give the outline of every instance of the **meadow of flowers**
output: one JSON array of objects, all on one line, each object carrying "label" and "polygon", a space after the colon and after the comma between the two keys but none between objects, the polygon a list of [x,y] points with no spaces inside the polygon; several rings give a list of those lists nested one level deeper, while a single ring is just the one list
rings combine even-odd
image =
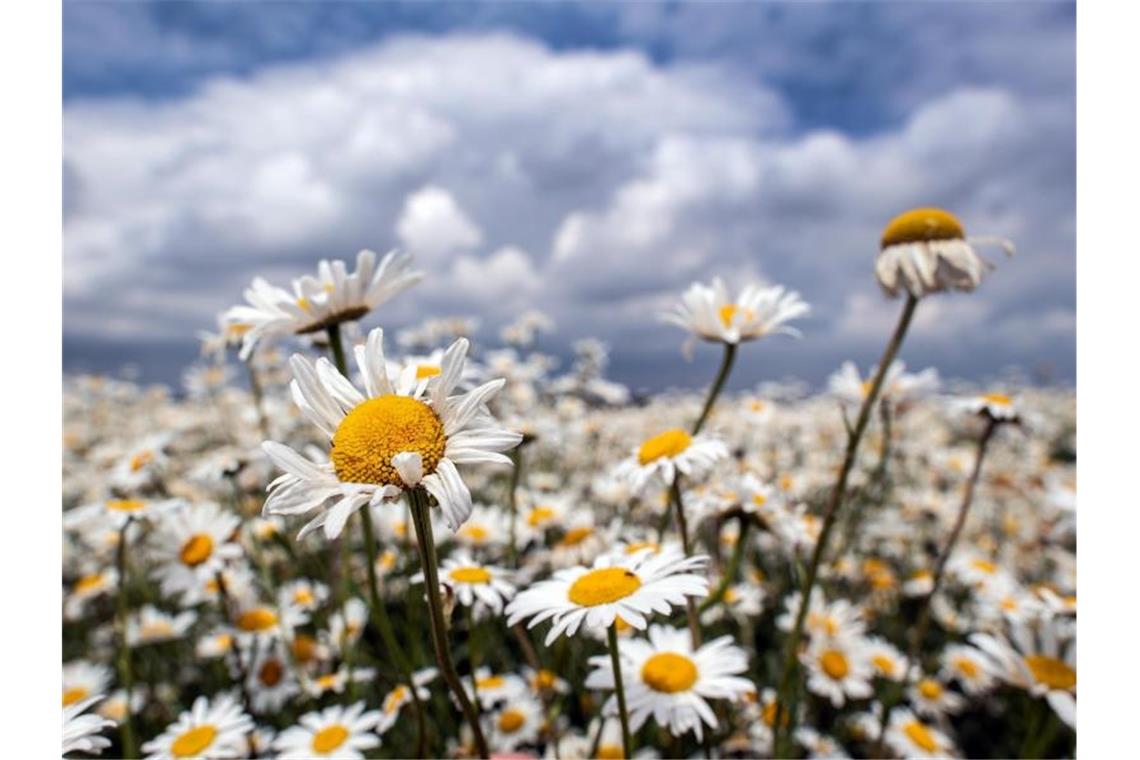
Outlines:
[{"label": "meadow of flowers", "polygon": [[598,340],[580,340],[572,366],[561,366],[539,349],[552,321],[540,313],[522,313],[493,346],[472,340],[472,321],[429,314],[411,330],[385,329],[385,304],[431,274],[400,253],[327,262],[283,288],[258,279],[202,340],[202,359],[184,374],[184,393],[91,375],[64,380],[63,752],[69,756],[184,758],[284,757],[1058,757],[1075,752],[1076,672],[1075,399],[1071,390],[950,383],[901,363],[911,319],[927,298],[981,298],[991,265],[954,216],[937,209],[915,209],[887,224],[872,275],[900,307],[881,356],[852,356],[820,391],[733,374],[737,356],[778,340],[812,340],[794,328],[811,306],[785,287],[752,282],[731,293],[722,282],[679,284],[676,305],[660,319],[721,349],[721,362],[707,368],[708,390],[639,397],[606,376],[607,350]]}]

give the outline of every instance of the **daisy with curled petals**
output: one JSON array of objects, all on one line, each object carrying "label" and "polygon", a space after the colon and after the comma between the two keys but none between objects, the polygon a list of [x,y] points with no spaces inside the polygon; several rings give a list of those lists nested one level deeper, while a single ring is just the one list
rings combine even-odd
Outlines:
[{"label": "daisy with curled petals", "polygon": [[[743,649],[732,645],[731,637],[723,636],[693,650],[688,630],[655,625],[649,628],[648,639],[628,639],[620,645],[620,657],[627,697],[631,731],[637,731],[651,715],[660,726],[667,727],[675,737],[693,731],[699,741],[703,736],[703,724],[714,730],[719,725],[707,699],[736,699],[756,690],[754,684],[740,675],[748,670],[747,656]],[[610,658],[600,656],[589,659],[593,669],[585,683],[588,688],[612,689],[616,686]],[[612,696],[605,709],[612,714],[615,700]]]},{"label": "daisy with curled petals", "polygon": [[[515,593],[515,586],[509,582],[511,575],[506,569],[496,566],[477,562],[465,552],[461,551],[442,562],[439,571],[440,582],[451,589],[460,604],[470,608],[478,603],[497,616],[501,613],[503,606]],[[413,583],[423,583],[423,572],[410,578]]]},{"label": "daisy with curled petals", "polygon": [[[381,715],[376,730],[378,734],[384,734],[395,724],[403,707],[413,702],[413,697],[410,686],[404,684],[398,684],[386,694],[381,703]],[[412,674],[412,681],[416,690],[416,695],[421,703],[430,699],[430,693],[425,686],[435,679],[438,674],[437,668],[425,668]]]},{"label": "daisy with curled petals", "polygon": [[1076,691],[1077,679],[1076,666],[1075,625],[1059,619],[1040,621],[1035,627],[1012,621],[1008,626],[1008,636],[1000,637],[984,633],[973,633],[968,639],[987,656],[993,670],[1004,681],[1025,690],[1032,696],[1045,698],[1059,718],[1075,730],[1076,723]]},{"label": "daisy with curled petals", "polygon": [[503,380],[493,380],[457,397],[451,394],[461,375],[468,346],[466,339],[457,340],[445,353],[440,374],[429,379],[422,397],[397,394],[389,379],[383,352],[383,331],[377,328],[370,333],[365,346],[358,346],[354,352],[366,385],[363,394],[324,358],[315,363],[297,354],[290,360],[294,375],[291,387],[294,399],[305,416],[332,439],[331,462],[320,466],[281,444],[266,441],[262,448],[285,473],[271,483],[264,511],[268,514],[304,514],[321,507],[321,513],[302,530],[302,536],[322,526],[327,539],[338,536],[350,516],[362,506],[395,500],[406,491],[421,486],[436,499],[449,529],[455,532],[473,510],[470,492],[455,467],[461,463],[511,463],[501,452],[517,446],[522,436],[497,426],[484,404],[503,387]]},{"label": "daisy with curled petals", "polygon": [[1008,255],[1013,253],[1013,243],[999,238],[967,238],[962,222],[954,215],[940,208],[925,207],[910,210],[897,216],[889,222],[882,233],[880,249],[875,265],[876,277],[884,292],[893,297],[904,290],[916,299],[931,293],[949,290],[972,291],[979,285],[983,276],[993,265],[980,257],[974,247],[980,243],[997,243]]},{"label": "daisy with curled petals", "polygon": [[676,325],[707,341],[733,345],[780,333],[798,336],[799,332],[784,323],[809,313],[810,307],[795,291],[790,292],[781,286],[768,287],[752,284],[745,286],[735,299],[730,298],[724,283],[718,276],[708,285],[693,283],[682,297],[682,301],[661,317],[666,321]]},{"label": "daisy with curled petals", "polygon": [[620,557],[609,555],[599,557],[591,569],[581,566],[557,571],[552,579],[537,583],[520,592],[507,607],[507,625],[511,626],[529,617],[528,629],[550,619],[553,624],[545,640],[547,647],[561,634],[573,636],[583,625],[594,630],[611,627],[618,616],[638,630],[645,630],[649,613],[668,614],[673,606],[683,606],[687,597],[702,597],[708,593],[708,580],[698,571],[703,571],[709,561],[707,556],[685,557],[674,550],[655,554],[645,551]]},{"label": "daisy with curled petals", "polygon": [[903,708],[893,712],[884,737],[887,743],[904,758],[937,758],[950,757],[956,754],[952,741],[944,734],[915,716],[910,710]]},{"label": "daisy with curled petals", "polygon": [[632,451],[630,457],[618,466],[618,474],[626,479],[635,493],[643,492],[656,479],[668,486],[673,484],[678,472],[687,476],[699,476],[728,455],[728,449],[721,440],[705,435],[693,435],[679,428],[674,428],[650,437]]},{"label": "daisy with curled petals", "polygon": [[305,760],[309,758],[337,758],[346,760],[365,757],[364,751],[380,747],[381,739],[374,731],[380,719],[380,711],[365,711],[365,702],[358,702],[350,706],[334,705],[317,712],[311,712],[301,716],[298,725],[281,732],[272,743],[281,760]]},{"label": "daisy with curled petals", "polygon": [[248,304],[236,306],[227,311],[221,320],[227,325],[240,325],[242,338],[241,360],[247,361],[258,341],[265,337],[283,334],[310,334],[344,322],[358,320],[400,292],[422,279],[424,273],[411,269],[411,255],[393,251],[388,253],[377,266],[375,252],[364,250],[358,254],[356,271],[349,274],[345,262],[322,260],[318,266],[318,278],[307,276],[294,280],[292,294],[257,277],[243,294]]},{"label": "daisy with curled petals", "polygon": [[[164,594],[181,594],[193,597],[198,592],[203,579],[213,578],[227,560],[238,559],[242,554],[242,547],[230,540],[241,523],[239,516],[211,502],[203,502],[168,512],[159,519],[149,542],[149,554],[157,563],[156,574]],[[198,600],[194,598],[186,600],[191,603]]]},{"label": "daisy with curled petals", "polygon": [[111,740],[99,735],[106,729],[114,726],[115,722],[96,714],[85,714],[86,710],[102,698],[96,695],[69,705],[65,703],[62,714],[63,727],[62,732],[62,747],[61,754],[65,755],[69,752],[76,751],[91,755],[101,754],[104,749],[111,745]]},{"label": "daisy with curled petals", "polygon": [[186,758],[239,758],[245,756],[248,750],[246,736],[255,728],[252,719],[244,713],[240,704],[235,697],[229,694],[223,694],[212,700],[200,695],[194,702],[190,710],[186,711],[159,736],[143,745],[142,750],[147,753],[148,760],[170,760]]}]

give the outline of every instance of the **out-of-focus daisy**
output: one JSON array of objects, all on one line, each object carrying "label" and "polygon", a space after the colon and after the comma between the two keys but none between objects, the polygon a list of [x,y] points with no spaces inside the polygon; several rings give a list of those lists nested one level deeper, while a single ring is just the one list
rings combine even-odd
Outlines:
[{"label": "out-of-focus daisy", "polygon": [[490,744],[497,749],[511,750],[521,745],[533,743],[537,740],[539,732],[543,724],[543,711],[541,703],[529,695],[516,695],[508,700],[495,712],[489,715],[487,722],[490,728]]},{"label": "out-of-focus daisy", "polygon": [[127,619],[127,641],[130,646],[136,646],[173,640],[184,637],[198,617],[195,612],[188,610],[172,615],[162,611],[152,605],[145,605],[134,615]]},{"label": "out-of-focus daisy", "polygon": [[988,692],[993,685],[994,679],[989,659],[979,650],[973,647],[953,643],[945,649],[940,657],[942,665],[940,672],[943,678],[956,680],[959,685],[967,694],[974,696]]},{"label": "out-of-focus daisy", "polygon": [[832,738],[821,733],[815,729],[807,726],[801,726],[796,729],[795,734],[796,741],[800,743],[806,751],[808,758],[818,758],[832,760],[849,757],[840,744]]},{"label": "out-of-focus daisy", "polygon": [[231,629],[225,628],[212,632],[200,638],[196,645],[196,655],[203,659],[211,659],[225,656],[233,649],[235,638]]},{"label": "out-of-focus daisy", "polygon": [[114,726],[115,722],[96,714],[85,714],[86,710],[102,697],[96,695],[63,707],[62,716],[62,748],[61,753],[65,755],[70,752],[75,751],[93,755],[101,754],[104,749],[112,744],[110,739],[99,735],[106,729]]},{"label": "out-of-focus daisy", "polygon": [[[439,569],[440,582],[451,588],[460,604],[470,607],[478,601],[496,616],[501,613],[503,606],[515,593],[515,587],[509,582],[510,572],[497,566],[476,562],[472,557],[464,552],[458,552],[453,556],[443,560]],[[423,582],[422,571],[411,578],[412,582]]]},{"label": "out-of-focus daisy", "polygon": [[167,433],[158,433],[149,436],[129,449],[124,456],[120,458],[111,476],[112,482],[118,487],[127,491],[133,491],[153,484],[160,475],[167,462],[165,450],[172,436]]},{"label": "out-of-focus daisy", "polygon": [[267,646],[280,639],[288,638],[292,630],[308,621],[307,613],[295,607],[278,607],[260,602],[253,598],[239,600],[233,611],[233,627],[237,641],[243,644],[255,643]]},{"label": "out-of-focus daisy", "polygon": [[106,523],[115,530],[120,530],[127,521],[132,519],[139,520],[156,516],[166,511],[181,506],[183,502],[175,499],[157,500],[141,498],[109,498],[96,502],[92,502],[65,512],[63,520],[64,527],[68,529],[81,529],[90,524]]},{"label": "out-of-focus daisy", "polygon": [[[485,708],[489,708],[500,702],[526,693],[527,689],[526,682],[518,675],[511,673],[494,673],[489,667],[479,667],[474,674],[474,685],[478,695],[480,704]],[[471,691],[470,684],[464,683],[469,695]]]},{"label": "out-of-focus daisy", "polygon": [[913,712],[905,708],[900,708],[893,711],[884,738],[887,743],[904,758],[936,758],[951,757],[955,755],[954,745],[947,736],[929,724],[916,717]]},{"label": "out-of-focus daisy", "polygon": [[682,429],[674,428],[652,436],[633,450],[630,457],[618,466],[619,474],[628,479],[634,492],[642,492],[655,478],[667,485],[672,485],[678,472],[687,476],[698,476],[709,469],[718,461],[728,456],[728,451],[724,443],[718,439],[702,434],[694,436]]},{"label": "out-of-focus daisy", "polygon": [[314,677],[303,684],[305,691],[314,698],[319,698],[328,693],[342,694],[350,682],[358,683],[372,680],[375,676],[375,670],[371,668],[358,668],[352,669],[342,666],[337,670]]},{"label": "out-of-focus daisy", "polygon": [[[735,699],[756,689],[750,681],[738,675],[748,670],[747,656],[743,649],[732,645],[731,637],[725,636],[709,642],[694,651],[688,630],[655,625],[649,628],[648,639],[630,638],[618,645],[631,731],[637,731],[651,715],[660,726],[667,726],[674,737],[693,731],[699,741],[703,735],[702,724],[715,729],[719,723],[708,703],[708,699]],[[589,659],[593,669],[585,685],[590,688],[615,689],[612,658],[602,656]],[[612,695],[607,703],[607,712],[613,715],[617,701]]]},{"label": "out-of-focus daisy", "polygon": [[1025,690],[1034,696],[1044,696],[1058,716],[1069,726],[1076,728],[1076,649],[1073,634],[1056,620],[1045,620],[1033,627],[1020,623],[1010,623],[1008,637],[999,638],[991,634],[977,633],[970,635],[969,640],[989,658],[994,669],[1001,679]]},{"label": "out-of-focus daisy", "polygon": [[330,616],[329,623],[329,639],[339,653],[355,643],[362,633],[368,618],[368,607],[361,599],[353,597],[346,601],[343,608]]},{"label": "out-of-focus daisy", "polygon": [[111,671],[107,666],[82,660],[78,660],[67,663],[63,666],[62,704],[65,708],[96,695],[101,695],[109,685],[111,681]]},{"label": "out-of-focus daisy", "polygon": [[68,620],[75,620],[81,618],[89,601],[113,593],[117,590],[118,578],[118,571],[114,568],[105,568],[81,575],[72,586],[65,600],[64,607],[64,618]]},{"label": "out-of-focus daisy", "polygon": [[129,710],[125,689],[118,689],[110,694],[98,704],[95,711],[101,716],[112,721],[117,725],[123,722],[128,714],[135,714],[142,708],[146,701],[146,695],[137,690],[132,692]]},{"label": "out-of-focus daisy", "polygon": [[328,598],[329,592],[328,588],[325,584],[305,578],[301,578],[282,585],[278,592],[279,606],[293,606],[305,612],[313,612]]},{"label": "out-of-focus daisy", "polygon": [[264,337],[283,334],[310,334],[342,322],[358,320],[400,292],[423,278],[423,272],[411,269],[411,255],[390,251],[377,266],[375,252],[363,250],[358,254],[356,270],[350,274],[344,262],[322,260],[318,266],[318,278],[306,276],[293,281],[292,294],[257,277],[243,294],[248,304],[233,307],[222,317],[226,324],[243,325],[241,359],[246,360],[258,342]]},{"label": "out-of-focus daisy", "polygon": [[[383,734],[395,724],[403,707],[413,702],[413,697],[410,686],[404,684],[398,684],[387,693],[381,703],[381,715],[376,729],[378,734]],[[438,672],[435,668],[427,668],[413,673],[412,678],[418,699],[423,702],[430,698],[430,693],[425,687],[437,676]]]},{"label": "out-of-focus daisy", "polygon": [[506,514],[498,508],[481,505],[477,505],[471,511],[465,522],[455,532],[453,540],[473,550],[501,546],[509,540],[509,523]]},{"label": "out-of-focus daisy", "polygon": [[212,700],[200,695],[194,702],[190,710],[186,711],[160,735],[143,745],[142,749],[152,760],[170,760],[186,758],[237,758],[245,756],[247,752],[246,735],[254,729],[252,718],[245,714],[235,697],[229,694],[222,694]]},{"label": "out-of-focus daisy", "polygon": [[667,614],[673,606],[684,605],[686,597],[702,597],[708,592],[708,580],[694,572],[703,570],[709,558],[703,556],[687,557],[671,551],[658,554],[644,552],[619,558],[602,556],[596,560],[592,568],[576,567],[557,571],[552,579],[537,583],[519,593],[506,609],[508,626],[530,617],[529,628],[549,619],[553,624],[546,638],[547,646],[563,633],[573,636],[583,624],[588,628],[601,629],[611,626],[618,615],[628,624],[640,630],[646,629],[648,615],[652,612]]},{"label": "out-of-focus daisy", "polygon": [[1013,246],[1008,241],[991,238],[967,238],[963,225],[956,216],[942,209],[927,207],[913,209],[898,215],[888,223],[882,234],[880,251],[876,260],[875,269],[879,284],[888,295],[895,296],[903,289],[916,298],[948,289],[971,291],[977,287],[986,271],[994,266],[979,256],[974,247],[979,243],[996,243],[1012,254]]},{"label": "out-of-focus daisy", "polygon": [[784,323],[809,313],[810,308],[795,291],[788,292],[783,286],[763,286],[752,284],[745,286],[735,299],[731,299],[721,278],[714,278],[710,286],[693,282],[673,310],[663,315],[664,320],[677,325],[706,341],[735,344],[781,333],[798,336],[799,332]]},{"label": "out-of-focus daisy", "polygon": [[444,356],[441,374],[429,379],[424,399],[396,394],[386,373],[381,329],[371,331],[366,346],[357,346],[356,358],[365,382],[365,394],[359,391],[324,358],[314,364],[298,354],[292,358],[294,398],[304,415],[332,439],[331,463],[319,466],[279,443],[265,442],[264,450],[285,473],[271,484],[264,511],[271,514],[304,514],[335,500],[302,530],[304,534],[322,526],[327,538],[338,536],[351,514],[366,504],[395,500],[407,489],[422,485],[437,500],[447,524],[454,531],[466,520],[472,509],[471,494],[456,469],[456,463],[511,463],[501,452],[518,445],[521,435],[498,427],[484,405],[503,385],[503,380],[490,381],[463,395],[451,396],[461,374],[468,346],[464,338],[453,344]]},{"label": "out-of-focus daisy", "polygon": [[300,690],[281,645],[279,644],[258,652],[257,659],[253,661],[248,678],[248,689],[252,702],[252,708],[256,714],[275,713]]},{"label": "out-of-focus daisy", "polygon": [[540,696],[546,694],[569,694],[570,686],[568,682],[561,678],[553,671],[543,668],[536,670],[525,666],[523,670],[524,678],[533,693]]},{"label": "out-of-focus daisy", "polygon": [[241,546],[230,540],[242,521],[236,514],[222,509],[214,502],[203,502],[167,512],[160,519],[148,542],[150,555],[157,563],[156,573],[165,594],[186,594],[188,603],[197,602],[201,582],[214,576],[227,560],[239,558],[242,554]]},{"label": "out-of-focus daisy", "polygon": [[959,712],[965,705],[965,701],[961,696],[950,690],[937,678],[928,676],[922,676],[908,690],[908,696],[917,713],[935,718]]},{"label": "out-of-focus daisy", "polygon": [[1018,419],[1019,415],[1015,399],[1011,396],[997,391],[960,398],[954,405],[968,414],[983,415],[997,422],[1012,422]]},{"label": "out-of-focus daisy", "polygon": [[814,637],[808,649],[800,656],[808,671],[807,687],[812,692],[828,698],[835,707],[842,707],[848,699],[862,699],[870,696],[873,692],[871,680],[875,673],[875,668],[860,642],[852,638]]},{"label": "out-of-focus daisy", "polygon": [[382,740],[374,731],[380,719],[380,711],[366,711],[365,702],[358,702],[349,706],[334,705],[317,712],[311,712],[301,716],[298,725],[282,731],[272,743],[281,760],[305,760],[316,757],[348,760],[365,757],[364,751],[379,747]]},{"label": "out-of-focus daisy", "polygon": [[905,674],[905,657],[894,645],[882,638],[876,636],[865,639],[865,647],[866,655],[875,669],[878,676],[893,681],[901,681]]},{"label": "out-of-focus daisy", "polygon": [[758,615],[762,609],[764,592],[759,586],[743,583],[730,585],[726,588],[722,598],[722,603],[714,606],[705,612],[701,617],[702,623],[707,624],[720,620],[727,615],[737,619],[746,619]]},{"label": "out-of-focus daisy", "polygon": [[[930,368],[916,374],[907,373],[903,361],[895,360],[889,367],[884,377],[878,398],[895,402],[903,402],[935,391],[940,383],[936,369]],[[861,377],[854,362],[846,361],[837,372],[830,376],[828,383],[829,391],[846,404],[861,405],[871,389],[877,368],[873,368],[866,378]]]}]

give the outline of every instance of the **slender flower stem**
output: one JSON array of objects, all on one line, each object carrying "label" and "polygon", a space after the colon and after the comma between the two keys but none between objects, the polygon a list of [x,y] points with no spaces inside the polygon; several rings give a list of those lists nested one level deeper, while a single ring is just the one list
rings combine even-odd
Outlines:
[{"label": "slender flower stem", "polygon": [[[235,638],[232,648],[238,673],[239,689],[245,711],[251,718],[254,714],[248,683],[249,679],[249,672],[241,652],[241,644]],[[233,621],[235,617],[227,587],[222,572],[218,571],[215,575],[221,611],[225,620]],[[254,757],[254,731],[252,728],[246,739],[250,757]],[[250,666],[255,658],[256,648],[256,639],[254,645]]]},{"label": "slender flower stem", "polygon": [[[922,598],[918,621],[913,631],[904,668],[902,691],[913,682],[912,674],[913,666],[918,663],[922,643],[929,627],[932,601],[940,587],[946,565],[956,545],[967,518],[974,496],[988,445],[998,425],[995,419],[987,416],[986,426],[978,441],[973,468],[965,489],[955,522],[947,542],[937,560],[932,575],[931,590]],[[879,739],[880,745],[892,710],[895,705],[884,706],[880,723]]]},{"label": "slender flower stem", "polygon": [[[854,428],[849,431],[845,457],[835,486],[831,494],[817,541],[802,585],[800,605],[794,626],[787,641],[783,667],[777,695],[777,705],[774,726],[774,746],[777,757],[788,756],[787,738],[794,734],[796,713],[795,704],[787,706],[798,659],[798,652],[812,592],[816,583],[819,567],[826,550],[829,537],[843,503],[847,488],[847,481],[854,464],[859,445],[882,387],[884,379],[899,350],[918,304],[918,298],[909,294],[894,332],[884,350],[871,386],[863,402]],[[787,726],[783,724],[787,713]]]},{"label": "slender flower stem", "polygon": [[380,599],[376,567],[377,553],[375,537],[370,505],[366,505],[360,510],[362,527],[367,557],[369,594],[371,617],[380,633],[388,652],[394,661],[411,694],[417,723],[417,757],[426,757],[426,727],[423,707],[406,657],[395,635],[386,607]]},{"label": "slender flower stem", "polygon": [[717,375],[709,390],[701,413],[694,425],[692,431],[693,436],[699,433],[711,412],[714,404],[728,378],[736,356],[737,344],[724,343],[725,348],[721,365]]},{"label": "slender flower stem", "polygon": [[630,733],[628,713],[626,703],[618,645],[616,622],[608,628],[608,642],[615,683],[615,693],[617,697],[622,734],[623,746],[623,757],[632,758],[632,742]]},{"label": "slender flower stem", "polygon": [[473,732],[475,744],[480,757],[488,758],[488,751],[476,710],[465,691],[453,665],[447,642],[447,633],[440,595],[436,557],[426,492],[419,488],[407,491],[414,521],[431,622],[432,637],[440,672],[460,707]]},{"label": "slender flower stem", "polygon": [[117,623],[119,638],[119,648],[117,660],[120,681],[125,692],[126,708],[120,727],[123,756],[127,758],[135,758],[139,756],[134,734],[132,707],[133,676],[131,662],[130,646],[127,637],[127,619],[128,615],[126,550],[128,528],[131,522],[129,517],[120,530],[116,553],[116,561],[119,587],[116,601]]},{"label": "slender flower stem", "polygon": [[[330,582],[335,590],[335,600],[337,607],[343,608],[345,603],[349,596],[351,579],[349,551],[347,534],[343,533],[334,540],[332,550],[333,557]],[[330,354],[338,371],[347,378],[348,374],[346,361],[339,322],[327,326],[326,331]]]},{"label": "slender flower stem", "polygon": [[517,506],[517,491],[521,476],[522,460],[521,447],[516,447],[510,451],[509,456],[513,465],[510,477],[508,495],[509,519],[509,542],[508,555],[509,565],[512,569],[517,568],[517,540],[516,536]]},{"label": "slender flower stem", "polygon": [[254,358],[252,354],[248,360],[244,362],[247,372],[251,391],[258,420],[259,432],[264,440],[269,440],[271,437],[268,424],[268,421],[263,408],[263,390],[254,363]]},{"label": "slender flower stem", "polygon": [[730,585],[735,581],[744,553],[751,521],[746,514],[741,513],[738,518],[739,530],[733,552],[725,569],[719,585],[714,591],[699,607],[698,612],[703,613],[722,601]]},{"label": "slender flower stem", "polygon": [[[684,553],[688,557],[692,556],[687,524],[680,487],[680,475],[676,474],[670,489],[670,497],[674,507],[678,530],[680,534]],[[692,597],[686,597],[686,609],[691,641],[694,650],[701,645],[701,634],[696,604]]]}]

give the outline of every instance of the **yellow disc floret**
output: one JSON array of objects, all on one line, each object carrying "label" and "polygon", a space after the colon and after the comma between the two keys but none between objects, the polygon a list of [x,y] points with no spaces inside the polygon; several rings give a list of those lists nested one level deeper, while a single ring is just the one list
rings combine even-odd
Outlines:
[{"label": "yellow disc floret", "polygon": [[671,429],[645,441],[640,447],[638,453],[638,460],[641,465],[646,465],[663,457],[674,457],[684,452],[692,442],[691,436],[682,429]]},{"label": "yellow disc floret", "polygon": [[629,596],[641,588],[641,580],[636,574],[624,568],[616,567],[607,567],[590,571],[575,580],[568,592],[569,601],[577,605],[590,607],[614,602]]},{"label": "yellow disc floret", "polygon": [[906,724],[904,731],[908,738],[917,746],[927,752],[934,752],[938,750],[938,746],[931,732],[926,725],[918,721],[911,721]]},{"label": "yellow disc floret", "polygon": [[311,744],[311,749],[318,754],[328,754],[341,747],[348,738],[349,734],[348,730],[343,726],[339,724],[333,724],[322,729],[314,734]]},{"label": "yellow disc floret", "polygon": [[498,721],[498,727],[501,732],[505,734],[510,734],[519,730],[525,723],[525,717],[520,711],[513,709],[506,709],[500,715]]},{"label": "yellow disc floret", "polygon": [[964,227],[956,216],[942,209],[931,207],[924,207],[910,210],[895,217],[887,225],[882,233],[881,248],[899,244],[940,240],[965,239]]},{"label": "yellow disc floret", "polygon": [[424,403],[409,397],[389,394],[367,400],[348,413],[334,434],[331,457],[338,478],[343,482],[402,486],[403,482],[391,461],[394,456],[403,452],[416,452],[421,456],[424,474],[433,473],[444,454],[446,442],[443,426],[435,412]]},{"label": "yellow disc floret", "polygon": [[188,566],[195,567],[207,561],[213,553],[214,542],[211,536],[203,533],[193,535],[182,547],[179,554],[181,561]]},{"label": "yellow disc floret", "polygon": [[1076,685],[1076,671],[1065,662],[1057,658],[1041,655],[1032,655],[1025,658],[1025,662],[1035,679],[1041,684],[1053,690],[1072,690]]},{"label": "yellow disc floret", "polygon": [[491,573],[484,568],[475,566],[461,567],[451,570],[449,574],[452,580],[459,583],[478,584],[485,584],[491,581]]},{"label": "yellow disc floret", "polygon": [[826,675],[834,680],[841,680],[845,678],[849,671],[849,665],[846,656],[841,652],[837,650],[828,650],[823,652],[819,659],[819,665]]},{"label": "yellow disc floret", "polygon": [[176,758],[185,758],[198,756],[211,745],[217,734],[217,729],[211,725],[199,725],[185,732],[176,738],[171,745],[171,754]]},{"label": "yellow disc floret", "polygon": [[692,660],[687,656],[671,652],[663,652],[651,656],[644,663],[641,674],[644,681],[649,687],[656,691],[666,693],[674,693],[688,690],[696,683],[698,676],[698,670]]}]

